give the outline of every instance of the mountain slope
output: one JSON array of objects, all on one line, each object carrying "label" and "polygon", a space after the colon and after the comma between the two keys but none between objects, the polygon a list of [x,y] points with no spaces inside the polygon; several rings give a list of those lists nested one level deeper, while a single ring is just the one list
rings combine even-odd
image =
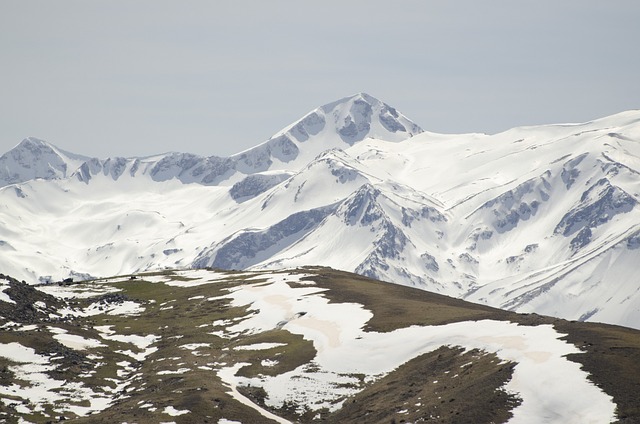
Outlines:
[{"label": "mountain slope", "polygon": [[636,394],[640,365],[640,333],[630,329],[517,314],[325,268],[306,268],[272,272],[170,271],[109,278],[100,281],[33,287],[0,275],[0,367],[0,417],[11,422],[23,418],[39,422],[62,417],[80,422],[230,422],[414,422],[434,420],[447,423],[531,422],[570,423],[634,422],[640,419],[640,407]]},{"label": "mountain slope", "polygon": [[245,173],[264,171],[268,169],[299,169],[324,151],[335,148],[345,149],[367,138],[373,138],[396,142],[402,141],[422,132],[421,128],[392,107],[365,93],[360,93],[323,106],[312,111],[295,123],[283,129],[264,143],[231,157],[239,162],[238,169]]},{"label": "mountain slope", "polygon": [[85,159],[75,171],[51,163],[52,152],[21,161],[34,168],[59,171],[0,189],[0,269],[30,282],[80,278],[180,267],[221,267],[231,269],[270,269],[320,264],[511,310],[542,313],[574,320],[600,321],[640,328],[640,292],[635,268],[640,244],[640,111],[631,111],[585,123],[516,128],[496,135],[471,134],[443,135],[423,132],[393,108],[363,93],[318,108],[255,148],[224,159],[176,153],[146,158]]}]

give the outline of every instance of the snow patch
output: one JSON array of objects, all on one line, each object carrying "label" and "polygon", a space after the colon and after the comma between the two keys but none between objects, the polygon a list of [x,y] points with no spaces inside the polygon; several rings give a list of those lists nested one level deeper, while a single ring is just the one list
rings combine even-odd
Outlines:
[{"label": "snow patch", "polygon": [[[487,320],[455,323],[441,326],[413,326],[386,333],[366,332],[362,329],[372,314],[357,304],[330,303],[317,288],[290,286],[280,279],[274,279],[268,284],[247,285],[230,290],[229,297],[233,306],[247,306],[252,313],[247,319],[227,329],[232,332],[256,333],[281,328],[312,341],[317,352],[312,367],[305,365],[281,375],[249,379],[234,376],[242,363],[220,371],[219,376],[230,385],[242,384],[263,387],[268,394],[266,405],[278,408],[289,402],[314,410],[325,408],[337,411],[346,397],[360,391],[358,379],[350,376],[360,374],[380,377],[420,354],[432,351],[441,346],[461,346],[467,350],[476,349],[495,353],[501,360],[516,362],[512,378],[504,387],[510,392],[517,393],[523,400],[522,404],[514,409],[512,423],[534,423],[544,419],[548,422],[608,422],[615,418],[615,405],[610,397],[592,384],[578,364],[567,359],[565,355],[579,353],[577,347],[559,339],[564,335],[558,333],[550,326],[528,327],[509,322]],[[296,317],[294,313],[301,310],[307,313]]]}]

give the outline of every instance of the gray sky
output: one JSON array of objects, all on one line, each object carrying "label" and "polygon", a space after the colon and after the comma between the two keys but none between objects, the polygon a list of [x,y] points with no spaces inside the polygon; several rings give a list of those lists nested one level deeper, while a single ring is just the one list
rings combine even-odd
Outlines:
[{"label": "gray sky", "polygon": [[584,121],[640,107],[640,1],[570,1],[548,0],[525,1],[327,0],[314,2],[287,0],[256,1],[74,0],[0,0],[0,154],[10,149],[28,135],[42,138],[72,152],[93,156],[141,156],[170,151],[226,156],[257,144],[316,107],[363,90],[393,106],[427,130],[448,133],[477,132],[495,133],[519,125]]}]

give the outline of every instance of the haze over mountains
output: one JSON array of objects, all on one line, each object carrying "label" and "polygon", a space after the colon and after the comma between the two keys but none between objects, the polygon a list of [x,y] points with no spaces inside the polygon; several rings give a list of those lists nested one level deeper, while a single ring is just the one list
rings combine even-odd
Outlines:
[{"label": "haze over mountains", "polygon": [[68,278],[89,278],[167,268],[215,267],[227,269],[275,269],[307,265],[323,265],[519,312],[534,312],[575,320],[607,322],[640,329],[640,279],[636,264],[640,254],[640,111],[630,111],[586,123],[516,128],[496,135],[475,134],[447,135],[428,133],[390,106],[362,92],[316,109],[256,147],[226,158],[170,153],[142,158],[90,158],[70,153],[35,138],[28,138],[0,158],[0,270],[30,283]]}]

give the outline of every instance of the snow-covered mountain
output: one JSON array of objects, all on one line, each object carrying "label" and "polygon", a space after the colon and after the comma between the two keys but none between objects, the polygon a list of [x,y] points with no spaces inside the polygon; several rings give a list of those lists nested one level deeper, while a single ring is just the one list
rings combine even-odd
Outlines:
[{"label": "snow-covered mountain", "polygon": [[[44,141],[31,137],[24,140],[12,150],[0,157],[0,186],[24,182],[37,178],[52,180],[71,176],[85,182],[100,174],[107,175],[116,181],[126,173],[132,176],[145,175],[155,181],[177,179],[184,183],[197,183],[205,185],[230,185],[251,174],[250,184],[272,185],[290,175],[287,171],[299,169],[324,151],[335,148],[345,149],[366,138],[375,138],[390,141],[401,141],[420,133],[422,129],[392,107],[365,93],[360,93],[315,109],[293,124],[285,128],[263,143],[227,158],[214,156],[204,157],[187,153],[168,153],[142,158],[130,158],[116,157],[103,160],[68,153]],[[260,175],[266,172],[266,177]]]},{"label": "snow-covered mountain", "polygon": [[0,270],[28,281],[110,275],[171,267],[218,267],[228,269],[264,269],[319,264],[512,310],[552,315],[570,319],[600,321],[640,328],[640,276],[635,265],[640,256],[640,111],[630,111],[586,123],[516,128],[496,135],[472,134],[444,135],[425,132],[390,106],[366,94],[358,94],[316,109],[253,149],[225,158],[174,153],[145,158],[89,159],[67,153],[38,140],[39,149],[29,149],[27,140],[1,158],[5,185],[0,191]]},{"label": "snow-covered mountain", "polygon": [[38,178],[47,179],[53,179],[66,178],[89,158],[64,151],[42,140],[29,136],[10,151],[0,156],[0,186],[4,186],[27,181]]}]

